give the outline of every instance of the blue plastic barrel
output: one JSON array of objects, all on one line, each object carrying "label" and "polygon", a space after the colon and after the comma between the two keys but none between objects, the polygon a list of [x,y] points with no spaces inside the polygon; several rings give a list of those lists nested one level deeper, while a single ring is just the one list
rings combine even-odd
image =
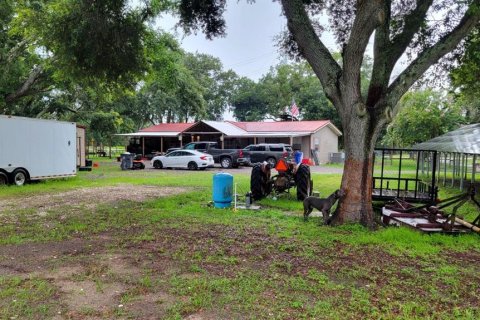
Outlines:
[{"label": "blue plastic barrel", "polygon": [[299,151],[295,151],[294,156],[295,163],[298,164],[302,163],[303,157],[303,152]]},{"label": "blue plastic barrel", "polygon": [[233,176],[230,174],[221,172],[213,175],[213,199],[215,208],[227,208],[231,206],[232,199],[233,193]]}]

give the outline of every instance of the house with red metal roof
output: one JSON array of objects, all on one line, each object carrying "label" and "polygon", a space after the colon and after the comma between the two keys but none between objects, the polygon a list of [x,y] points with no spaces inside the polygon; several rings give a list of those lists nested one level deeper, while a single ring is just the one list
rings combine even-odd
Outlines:
[{"label": "house with red metal roof", "polygon": [[135,133],[121,134],[131,137],[128,151],[146,155],[158,152],[165,152],[168,148],[179,147],[187,143],[195,141],[215,141],[224,149],[237,148],[243,148],[250,144],[269,143],[281,143],[290,144],[295,149],[301,150],[307,158],[314,158],[316,163],[325,163],[329,161],[329,154],[338,152],[338,139],[342,133],[328,120],[302,121],[258,122],[211,121],[204,120],[194,123],[163,123],[145,128]]},{"label": "house with red metal roof", "polygon": [[163,123],[155,125],[140,130],[139,132],[148,133],[158,134],[166,136],[170,135],[171,136],[175,136],[179,134],[179,133],[193,125],[195,123]]}]

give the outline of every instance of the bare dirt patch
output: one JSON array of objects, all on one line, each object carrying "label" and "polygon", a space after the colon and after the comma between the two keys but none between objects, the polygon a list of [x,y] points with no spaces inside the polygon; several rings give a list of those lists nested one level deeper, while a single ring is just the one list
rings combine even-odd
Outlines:
[{"label": "bare dirt patch", "polygon": [[189,188],[138,185],[124,184],[120,185],[90,188],[84,188],[53,194],[40,194],[27,197],[4,199],[0,201],[0,212],[9,210],[32,209],[39,215],[43,215],[49,210],[65,206],[93,209],[100,204],[113,203],[122,200],[126,200],[140,202],[158,197],[164,197],[187,192]]},{"label": "bare dirt patch", "polygon": [[[130,229],[128,235],[111,233],[96,235],[87,240],[79,238],[51,243],[0,246],[0,274],[48,279],[58,290],[58,302],[61,313],[70,319],[111,319],[123,314],[126,318],[143,319],[164,319],[175,305],[187,301],[188,297],[171,290],[168,280],[174,275],[186,283],[197,277],[235,279],[238,274],[254,274],[260,272],[271,283],[263,295],[266,305],[275,305],[284,294],[310,294],[289,286],[290,281],[302,278],[307,286],[325,282],[324,294],[332,295],[343,305],[348,305],[352,295],[349,287],[369,295],[369,304],[380,310],[388,308],[389,302],[406,303],[419,296],[423,296],[439,312],[448,312],[449,304],[437,303],[438,297],[450,297],[449,292],[453,289],[432,273],[423,271],[426,267],[433,268],[444,259],[450,259],[464,277],[473,275],[461,272],[475,267],[479,257],[479,252],[446,252],[433,261],[413,258],[403,255],[393,256],[380,248],[369,246],[357,247],[337,242],[329,247],[317,246],[293,239],[276,238],[260,228],[238,227],[214,225],[197,225],[191,230],[167,226],[159,227],[149,241],[125,242],[125,236],[133,236],[142,232],[141,228]],[[475,275],[471,280],[471,287],[459,286],[454,290],[461,299],[456,305],[466,309],[478,305],[477,284],[480,279]],[[195,308],[187,303],[181,314],[186,319],[215,319],[228,318],[225,310]],[[288,309],[286,318],[300,318],[298,310]],[[440,292],[438,296],[429,296],[428,292],[434,288]],[[368,318],[368,314],[360,314],[356,318]],[[235,314],[232,318],[242,318],[242,314]],[[198,271],[192,271],[192,265],[196,266]],[[150,279],[147,284],[141,279]],[[312,294],[311,299],[320,299]]]},{"label": "bare dirt patch", "polygon": [[[115,245],[115,240],[105,235],[99,235],[89,239],[78,238],[56,242],[0,246],[0,276],[17,276],[25,279],[34,278],[47,279],[58,291],[57,306],[54,311],[62,315],[55,318],[63,319],[65,315],[68,319],[113,319],[116,312],[123,312],[138,319],[158,319],[158,315],[165,314],[170,307],[178,300],[164,291],[153,291],[139,290],[139,280],[148,275],[148,263],[144,266],[142,262],[147,259],[138,255],[135,251],[125,252],[121,249],[112,249],[111,245]],[[130,292],[134,292],[133,298],[123,303],[123,297]]]},{"label": "bare dirt patch", "polygon": [[64,268],[58,271],[50,272],[48,270],[56,266],[61,267],[62,261],[69,258],[81,256],[89,256],[95,254],[96,251],[103,250],[108,241],[103,237],[102,239],[88,240],[76,238],[58,242],[36,243],[31,243],[15,245],[0,246],[0,274],[9,275],[29,275],[33,273],[39,273],[44,274],[50,278],[58,278],[52,273],[64,274],[69,274]]},{"label": "bare dirt patch", "polygon": [[55,285],[59,287],[62,293],[63,298],[63,302],[67,304],[70,310],[81,311],[87,309],[92,309],[96,312],[104,312],[118,307],[121,293],[125,291],[125,286],[119,283],[112,283],[102,284],[100,288],[94,281],[87,280],[78,282],[66,280],[55,281]]},{"label": "bare dirt patch", "polygon": [[144,295],[140,295],[136,297],[130,302],[126,303],[125,308],[130,314],[132,318],[139,319],[160,319],[162,315],[166,314],[168,308],[177,302],[178,298],[164,292],[157,292],[153,293],[148,293]]}]

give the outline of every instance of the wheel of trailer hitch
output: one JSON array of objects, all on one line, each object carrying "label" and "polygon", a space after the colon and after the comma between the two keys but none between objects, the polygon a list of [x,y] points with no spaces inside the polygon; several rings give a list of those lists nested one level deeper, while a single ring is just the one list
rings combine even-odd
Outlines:
[{"label": "wheel of trailer hitch", "polygon": [[259,200],[265,197],[268,193],[267,178],[265,174],[262,170],[261,164],[256,164],[252,169],[251,174],[250,189],[252,193],[252,198],[255,200]]},{"label": "wheel of trailer hitch", "polygon": [[306,197],[310,196],[312,192],[312,187],[310,175],[310,169],[307,165],[301,164],[299,167],[295,176],[295,179],[297,191],[297,200],[303,201]]},{"label": "wheel of trailer hitch", "polygon": [[8,182],[8,177],[6,173],[0,172],[0,186],[3,185],[7,185],[9,181]]},{"label": "wheel of trailer hitch", "polygon": [[162,169],[163,167],[163,163],[159,160],[155,160],[153,163],[153,167],[156,169]]},{"label": "wheel of trailer hitch", "polygon": [[25,170],[21,169],[17,169],[13,172],[12,176],[13,178],[13,183],[17,185],[17,186],[21,186],[25,184],[27,180],[27,174]]}]

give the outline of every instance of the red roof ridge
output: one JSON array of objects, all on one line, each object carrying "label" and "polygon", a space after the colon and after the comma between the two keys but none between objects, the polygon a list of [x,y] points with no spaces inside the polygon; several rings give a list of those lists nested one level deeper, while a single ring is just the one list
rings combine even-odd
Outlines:
[{"label": "red roof ridge", "polygon": [[139,130],[139,132],[181,132],[187,129],[191,126],[195,124],[196,123],[158,123],[160,124],[153,125],[149,127]]},{"label": "red roof ridge", "polygon": [[[237,122],[235,121],[227,120],[223,123],[228,123],[249,133],[256,133],[267,132],[272,133],[276,132],[283,133],[314,133],[327,126],[328,126],[339,135],[342,134],[330,120],[313,120],[291,121],[277,121],[273,122],[255,121],[254,122],[242,121]],[[140,130],[140,132],[175,132],[182,133],[199,122],[191,122],[189,123],[162,123],[145,128]]]},{"label": "red roof ridge", "polygon": [[241,122],[227,121],[230,123],[248,132],[311,132],[315,132],[328,125],[332,123],[330,120],[304,120],[300,121],[285,121],[265,122],[261,121],[249,122]]}]

